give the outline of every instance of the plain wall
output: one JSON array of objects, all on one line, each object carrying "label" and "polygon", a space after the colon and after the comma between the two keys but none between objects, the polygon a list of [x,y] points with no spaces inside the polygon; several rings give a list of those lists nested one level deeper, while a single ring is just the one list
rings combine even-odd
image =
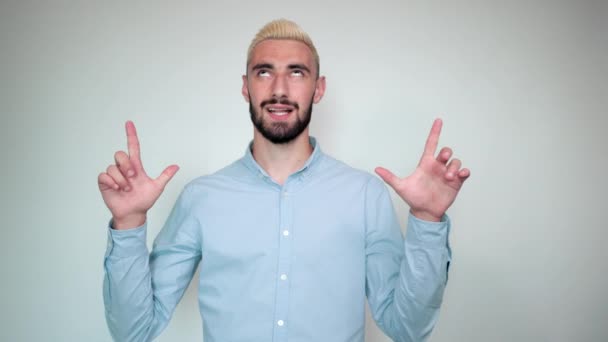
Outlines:
[{"label": "plain wall", "polygon": [[[1,1],[0,8],[1,213],[2,217],[0,341],[109,341],[102,299],[103,260],[109,216],[96,185],[97,176],[112,162],[114,151],[127,148],[123,122],[133,119],[139,129],[144,165],[153,176],[174,162],[182,167],[149,215],[148,243],[156,236],[183,185],[195,177],[213,172],[241,156],[252,136],[252,128],[240,90],[247,46],[255,33],[268,20],[284,17],[297,21],[312,36],[320,53],[322,73],[327,76],[327,95],[314,109],[311,131],[326,152],[358,168],[373,172],[374,166],[383,165],[404,176],[414,170],[434,117],[445,119],[440,144],[450,146],[473,172],[451,209],[453,261],[441,315],[430,341],[599,341],[608,339],[608,320],[606,224],[608,96],[608,7],[605,1],[442,1],[313,1],[292,3],[277,1],[209,2],[149,1]],[[190,287],[159,341],[201,341],[202,335],[195,285]],[[368,316],[366,341],[388,341]],[[394,204],[404,225],[408,207],[394,195]]]}]

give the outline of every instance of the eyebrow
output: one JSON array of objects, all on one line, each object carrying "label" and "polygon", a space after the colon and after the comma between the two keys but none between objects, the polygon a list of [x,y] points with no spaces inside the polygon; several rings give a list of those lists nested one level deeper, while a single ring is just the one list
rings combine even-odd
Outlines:
[{"label": "eyebrow", "polygon": [[[268,63],[259,63],[255,65],[250,69],[253,71],[261,69],[268,69],[273,70],[274,68],[273,64]],[[306,65],[298,63],[294,63],[296,64],[289,64],[287,67],[289,70],[300,69],[310,73],[310,70]]]},{"label": "eyebrow", "polygon": [[261,69],[274,69],[273,65],[269,63],[260,63],[258,64],[257,64],[252,67],[252,71],[258,70]]}]

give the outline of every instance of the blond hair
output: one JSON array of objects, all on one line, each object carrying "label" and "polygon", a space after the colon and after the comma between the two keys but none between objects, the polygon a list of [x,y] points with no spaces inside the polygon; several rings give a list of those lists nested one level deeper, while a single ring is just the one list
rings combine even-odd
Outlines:
[{"label": "blond hair", "polygon": [[277,19],[268,23],[260,29],[252,41],[248,49],[247,58],[247,65],[248,67],[252,57],[254,48],[262,41],[272,39],[293,40],[301,42],[309,47],[313,55],[317,70],[317,77],[319,74],[319,56],[315,47],[309,35],[304,31],[295,23],[286,19]]}]

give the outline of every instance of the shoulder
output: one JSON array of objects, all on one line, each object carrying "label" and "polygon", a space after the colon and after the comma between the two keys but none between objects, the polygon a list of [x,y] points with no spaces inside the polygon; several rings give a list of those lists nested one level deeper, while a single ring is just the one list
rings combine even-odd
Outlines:
[{"label": "shoulder", "polygon": [[184,192],[188,192],[194,195],[237,188],[243,184],[247,183],[252,181],[252,175],[240,158],[225,167],[210,174],[200,176],[195,178],[185,185]]},{"label": "shoulder", "polygon": [[325,177],[330,178],[336,181],[347,183],[351,186],[360,186],[364,188],[370,187],[378,190],[385,189],[385,185],[383,181],[372,173],[356,168],[330,155],[324,154],[322,159],[320,161],[319,166],[315,171],[316,176],[324,178]]}]

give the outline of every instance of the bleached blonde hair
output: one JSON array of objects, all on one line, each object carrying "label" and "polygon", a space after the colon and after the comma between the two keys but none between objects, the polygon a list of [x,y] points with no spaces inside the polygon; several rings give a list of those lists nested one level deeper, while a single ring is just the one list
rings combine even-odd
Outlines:
[{"label": "bleached blonde hair", "polygon": [[286,19],[277,19],[268,23],[260,29],[252,41],[248,49],[247,58],[247,68],[251,60],[254,48],[262,41],[272,39],[293,40],[301,42],[307,45],[311,50],[316,65],[317,73],[317,77],[319,74],[319,68],[320,64],[319,60],[319,56],[315,47],[309,35],[304,31],[295,23]]}]

